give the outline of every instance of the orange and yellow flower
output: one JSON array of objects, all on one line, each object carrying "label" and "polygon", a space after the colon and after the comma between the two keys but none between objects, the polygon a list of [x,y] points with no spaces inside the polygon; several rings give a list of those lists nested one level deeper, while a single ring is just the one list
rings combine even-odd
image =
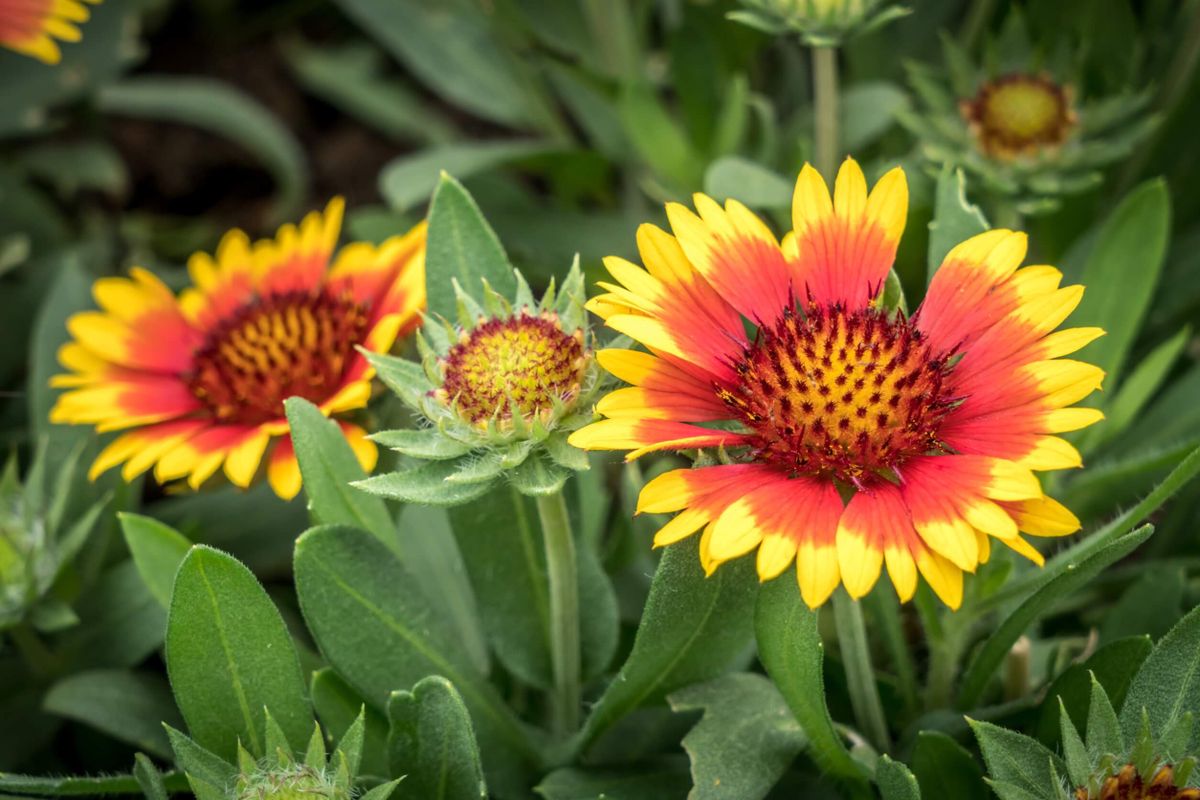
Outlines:
[{"label": "orange and yellow flower", "polygon": [[[198,252],[187,263],[193,285],[177,296],[150,272],[135,267],[130,278],[103,278],[92,289],[101,310],[76,314],[67,323],[74,340],[61,347],[58,359],[71,373],[53,377],[52,386],[68,388],[51,411],[52,422],[96,425],[98,431],[129,430],[103,450],[91,468],[91,478],[121,463],[126,481],[152,468],[159,482],[185,478],[196,489],[223,466],[229,481],[242,488],[251,484],[270,446],[266,475],[277,494],[288,499],[300,491],[301,479],[282,402],[290,396],[302,396],[330,415],[366,406],[374,371],[356,347],[383,353],[419,322],[424,303],[425,225],[378,245],[354,242],[335,253],[344,203],[335,198],[322,213],[312,212],[298,225],[283,225],[274,240],[252,242],[238,229],[225,234],[214,257]],[[367,471],[373,468],[377,452],[361,427],[342,421],[343,432]]]},{"label": "orange and yellow flower", "polygon": [[88,21],[90,15],[85,3],[97,4],[101,0],[0,0],[0,45],[19,53],[30,56],[48,64],[57,64],[62,56],[56,40],[76,42],[83,36],[77,24]]},{"label": "orange and yellow flower", "polygon": [[911,318],[882,308],[879,298],[906,222],[908,191],[902,170],[889,171],[869,193],[861,168],[849,158],[840,169],[832,196],[818,172],[806,165],[795,187],[792,230],[780,243],[763,222],[735,200],[722,207],[704,195],[695,196],[697,214],[679,204],[667,205],[673,235],[651,225],[641,226],[637,241],[646,269],[614,257],[605,262],[615,281],[588,305],[612,328],[645,345],[649,353],[617,348],[598,352],[599,363],[631,386],[607,394],[596,407],[606,418],[576,432],[569,441],[582,448],[631,450],[628,459],[653,451],[721,447],[727,463],[671,471],[647,483],[639,499],[639,512],[680,512],[656,534],[655,546],[669,545],[703,529],[699,549],[705,570],[755,550],[760,579],[773,579],[794,563],[803,599],[816,608],[841,584],[856,598],[868,593],[885,565],[900,599],[912,597],[920,573],[948,606],[961,604],[963,575],[989,559],[992,538],[1040,564],[1040,554],[1021,535],[1064,536],[1080,527],[1072,512],[1044,494],[1035,472],[1081,466],[1077,450],[1055,434],[1084,427],[1103,416],[1094,409],[1068,407],[1099,387],[1104,373],[1090,364],[1061,358],[1103,334],[1096,327],[1053,331],[1081,301],[1082,286],[1060,288],[1061,272],[1047,265],[1019,268],[1027,252],[1024,233],[991,230],[954,247],[934,276],[922,305]]}]

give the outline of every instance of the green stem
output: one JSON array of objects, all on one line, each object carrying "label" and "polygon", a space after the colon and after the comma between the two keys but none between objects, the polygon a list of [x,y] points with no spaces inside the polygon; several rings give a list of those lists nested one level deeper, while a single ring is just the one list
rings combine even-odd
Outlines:
[{"label": "green stem", "polygon": [[991,18],[994,10],[995,0],[974,0],[961,30],[959,40],[963,48],[970,49]]},{"label": "green stem", "polygon": [[550,643],[554,681],[553,726],[557,734],[564,736],[578,729],[581,703],[581,658],[578,581],[575,545],[565,501],[561,490],[551,495],[537,497],[537,507],[543,531],[547,564],[550,601]]},{"label": "green stem", "polygon": [[847,675],[850,699],[859,727],[877,750],[886,752],[890,747],[890,739],[867,642],[861,605],[840,588],[833,596],[833,610],[843,664]]},{"label": "green stem", "polygon": [[839,117],[837,48],[830,46],[819,46],[812,49],[814,90],[815,142],[815,167],[830,182],[833,178],[838,159]]},{"label": "green stem", "polygon": [[872,592],[867,599],[873,609],[873,615],[877,619],[884,644],[895,671],[906,712],[910,714],[917,714],[919,702],[919,692],[912,653],[905,636],[901,607],[894,593],[887,589]]},{"label": "green stem", "polygon": [[955,616],[947,618],[940,641],[930,641],[930,665],[927,677],[926,696],[926,710],[932,710],[951,707],[954,699],[954,689],[962,654],[967,638],[967,630],[962,627]]}]

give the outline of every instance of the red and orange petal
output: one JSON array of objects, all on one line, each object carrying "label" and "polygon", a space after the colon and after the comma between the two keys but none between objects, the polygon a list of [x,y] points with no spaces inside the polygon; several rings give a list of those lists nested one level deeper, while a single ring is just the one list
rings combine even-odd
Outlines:
[{"label": "red and orange petal", "polygon": [[62,59],[58,41],[77,42],[83,37],[79,25],[89,20],[90,13],[85,3],[96,4],[101,0],[0,0],[0,46],[37,59],[47,64],[56,64]]},{"label": "red and orange petal", "polygon": [[[374,371],[355,346],[386,352],[399,336],[418,326],[424,305],[424,224],[381,245],[350,244],[334,256],[343,207],[338,198],[324,212],[309,214],[299,226],[285,225],[275,239],[252,243],[238,230],[225,235],[214,258],[200,253],[188,262],[194,284],[177,297],[151,273],[135,268],[129,277],[97,280],[93,291],[100,310],[76,315],[67,322],[74,339],[60,349],[59,360],[69,372],[53,377],[50,385],[66,389],[51,412],[52,422],[95,425],[98,431],[125,430],[103,451],[91,469],[92,478],[120,464],[126,481],[152,468],[160,482],[184,478],[195,488],[221,469],[231,483],[245,488],[254,480],[265,457],[269,482],[282,497],[293,497],[301,486],[281,402],[289,395],[306,396],[328,416],[367,405]],[[361,429],[342,422],[343,431],[362,462],[374,466],[374,448]],[[338,310],[352,309],[356,321],[352,327],[329,328]],[[337,330],[354,333],[334,352],[326,346]],[[260,382],[245,385],[244,401],[229,388],[249,374]],[[240,364],[231,382],[221,368]]]},{"label": "red and orange petal", "polygon": [[[628,459],[659,450],[750,446],[741,463],[670,472],[645,486],[638,511],[679,512],[657,535],[655,545],[670,544],[701,530],[700,557],[706,569],[756,549],[760,578],[772,579],[793,563],[805,601],[818,606],[840,583],[856,598],[872,589],[885,566],[901,599],[911,598],[920,574],[949,606],[961,603],[963,576],[990,558],[992,538],[1040,564],[1041,556],[1023,536],[1062,536],[1078,530],[1079,522],[1064,506],[1045,496],[1033,471],[1078,467],[1080,454],[1057,434],[1082,428],[1103,418],[1099,411],[1071,406],[1101,386],[1104,372],[1092,365],[1064,358],[1104,333],[1092,327],[1055,331],[1080,302],[1082,287],[1060,287],[1062,273],[1049,266],[1020,267],[1026,252],[1025,234],[995,229],[951,249],[913,319],[898,328],[873,310],[905,223],[907,195],[902,172],[889,172],[869,194],[860,169],[849,159],[840,170],[832,197],[817,173],[807,166],[796,183],[792,231],[777,247],[787,266],[781,269],[770,233],[740,207],[697,198],[698,216],[676,206],[668,211],[677,240],[655,228],[646,228],[638,240],[647,271],[623,261],[609,261],[614,283],[588,307],[651,351],[607,350],[597,355],[603,366],[631,386],[611,392],[596,407],[605,418],[572,434],[572,443],[583,448],[629,450]],[[865,421],[886,410],[887,396],[862,387],[873,372],[831,369],[818,352],[791,363],[747,359],[763,336],[794,337],[798,346],[830,346],[826,359],[861,362],[844,332],[807,337],[796,322],[775,324],[789,306],[819,324],[891,325],[934,358],[933,372],[905,378],[923,382],[935,393],[925,421],[937,437],[896,457],[888,474],[837,469],[796,449],[798,461],[781,462],[763,435],[807,437],[807,430],[758,424],[764,413],[810,422],[824,413],[850,431],[864,430]],[[818,398],[797,393],[797,377],[809,368],[803,383],[856,380]],[[861,343],[884,353],[894,339],[879,339],[878,326]],[[782,401],[813,403],[803,414],[788,412]],[[762,397],[748,404],[736,392],[752,390],[751,379]],[[832,476],[853,493],[844,505]],[[861,404],[856,422],[845,403]],[[837,305],[843,312],[811,314]],[[715,425],[734,419],[742,426]],[[745,333],[757,325],[757,340]]]}]

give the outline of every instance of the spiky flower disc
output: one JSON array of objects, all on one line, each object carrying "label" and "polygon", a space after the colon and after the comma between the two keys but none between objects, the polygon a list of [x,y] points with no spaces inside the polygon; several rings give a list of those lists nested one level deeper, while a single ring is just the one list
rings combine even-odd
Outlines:
[{"label": "spiky flower disc", "polygon": [[1107,778],[1098,792],[1094,793],[1086,787],[1079,787],[1074,794],[1075,800],[1200,800],[1200,788],[1184,788],[1177,786],[1175,771],[1172,765],[1162,765],[1148,780],[1144,780],[1133,764],[1126,764],[1118,773]]},{"label": "spiky flower disc", "polygon": [[356,485],[368,491],[408,502],[455,505],[484,494],[494,481],[505,478],[524,494],[548,494],[560,488],[571,471],[588,468],[587,456],[567,442],[567,436],[591,420],[591,404],[602,382],[586,324],[582,274],[576,262],[559,290],[552,284],[538,304],[518,271],[516,296],[509,300],[485,285],[481,304],[457,284],[457,326],[444,319],[430,319],[417,337],[422,363],[375,355],[370,357],[382,380],[425,421],[425,428],[385,431],[372,435],[372,440],[425,463],[420,466],[371,478]]},{"label": "spiky flower disc", "polygon": [[1050,76],[1012,73],[984,83],[974,98],[961,103],[960,108],[980,146],[989,156],[1002,159],[1012,158],[1061,145],[1071,133],[1076,123],[1076,116],[1071,104],[1071,90],[1052,81]]},{"label": "spiky flower disc", "polygon": [[440,364],[445,382],[435,393],[442,402],[455,404],[460,414],[472,422],[483,425],[493,418],[510,423],[514,412],[528,418],[551,415],[556,403],[571,404],[578,395],[585,365],[582,330],[563,331],[555,314],[533,315],[523,310],[511,317],[489,319],[469,332],[465,331]]}]

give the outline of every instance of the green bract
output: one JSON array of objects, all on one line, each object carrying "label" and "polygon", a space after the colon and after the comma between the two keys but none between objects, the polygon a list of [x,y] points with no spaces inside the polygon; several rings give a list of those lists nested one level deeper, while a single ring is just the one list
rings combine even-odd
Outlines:
[{"label": "green bract", "polygon": [[[986,66],[977,63],[949,37],[943,37],[944,68],[915,63],[907,64],[910,84],[922,108],[899,110],[896,118],[919,139],[922,155],[937,166],[963,169],[977,188],[1010,204],[1021,214],[1044,214],[1059,208],[1061,197],[1076,194],[1099,185],[1103,177],[1102,169],[1125,157],[1159,124],[1159,115],[1146,112],[1153,95],[1148,91],[1126,92],[1098,98],[1074,98],[1072,86],[1077,84],[1077,72],[1065,57],[1041,65],[1031,58],[1032,46],[1023,25],[1015,24]],[[996,146],[1004,131],[990,130],[986,120],[980,120],[979,105],[990,98],[1017,138],[1040,116],[1049,112],[1045,105],[1056,101],[1060,106],[1061,118],[1045,120],[1053,135],[1042,141]],[[997,92],[1013,85],[1023,85],[1024,92]]]},{"label": "green bract", "polygon": [[1000,800],[1094,800],[1119,797],[1192,798],[1200,784],[1200,774],[1195,769],[1198,757],[1195,720],[1200,694],[1200,609],[1195,609],[1162,638],[1133,677],[1119,714],[1108,691],[1092,672],[1089,705],[1076,711],[1074,720],[1062,694],[1046,700],[1058,705],[1061,734],[1061,758],[1036,740],[989,723],[971,722],[990,773],[989,783]]},{"label": "green bract", "polygon": [[799,34],[805,43],[815,46],[835,46],[850,38],[875,30],[898,18],[911,13],[911,9],[898,5],[885,4],[880,0],[742,0],[743,9],[729,13],[729,18],[760,30],[777,35],[793,32]]},{"label": "green bract", "polygon": [[552,283],[538,303],[521,274],[514,270],[517,288],[513,300],[501,296],[484,280],[481,304],[454,282],[458,324],[433,314],[417,337],[421,363],[375,353],[368,355],[380,378],[407,406],[420,415],[424,428],[381,431],[370,438],[382,445],[423,463],[354,483],[370,493],[410,502],[454,506],[481,497],[495,481],[505,478],[523,495],[549,495],[559,490],[572,471],[588,469],[586,454],[566,443],[569,434],[592,419],[592,404],[603,380],[592,353],[595,342],[587,323],[582,272],[576,262],[559,288]]},{"label": "green bract", "polygon": [[78,452],[61,469],[52,486],[48,486],[46,448],[43,443],[23,484],[18,476],[16,457],[10,458],[0,478],[0,632],[27,619],[34,627],[46,633],[76,622],[71,609],[49,593],[59,576],[88,538],[106,501],[101,500],[76,520],[66,520],[66,515]]}]

